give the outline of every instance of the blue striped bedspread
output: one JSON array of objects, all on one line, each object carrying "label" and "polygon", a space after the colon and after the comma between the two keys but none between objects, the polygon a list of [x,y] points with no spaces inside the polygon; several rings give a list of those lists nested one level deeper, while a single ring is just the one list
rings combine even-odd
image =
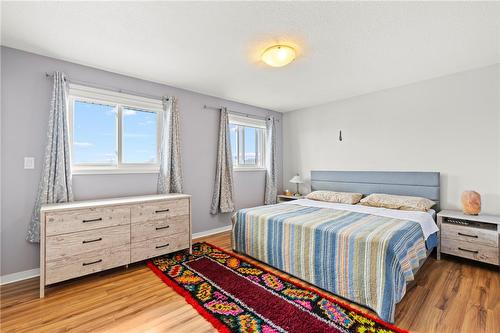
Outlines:
[{"label": "blue striped bedspread", "polygon": [[404,296],[407,283],[412,280],[421,263],[426,257],[426,248],[422,228],[417,222],[400,219],[343,210],[312,207],[290,204],[278,204],[238,210],[233,217],[232,245],[235,251],[245,254],[337,295],[372,309],[383,319],[390,322],[394,321],[395,306]]}]

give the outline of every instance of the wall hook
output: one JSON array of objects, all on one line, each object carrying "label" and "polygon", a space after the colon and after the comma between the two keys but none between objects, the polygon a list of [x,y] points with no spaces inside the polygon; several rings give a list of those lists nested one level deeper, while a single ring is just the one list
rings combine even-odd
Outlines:
[{"label": "wall hook", "polygon": [[339,141],[342,141],[343,140],[342,136],[342,132],[340,129],[339,134]]}]

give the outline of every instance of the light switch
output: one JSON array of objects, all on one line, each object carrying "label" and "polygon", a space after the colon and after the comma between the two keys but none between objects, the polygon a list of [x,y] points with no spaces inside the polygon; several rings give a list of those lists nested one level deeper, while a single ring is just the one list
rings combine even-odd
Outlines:
[{"label": "light switch", "polygon": [[34,157],[25,157],[24,160],[24,169],[34,169],[34,165],[35,161]]}]

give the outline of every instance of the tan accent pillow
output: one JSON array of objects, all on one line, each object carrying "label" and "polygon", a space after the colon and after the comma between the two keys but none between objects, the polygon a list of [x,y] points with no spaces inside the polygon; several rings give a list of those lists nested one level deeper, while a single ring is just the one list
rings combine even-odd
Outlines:
[{"label": "tan accent pillow", "polygon": [[414,211],[427,211],[436,204],[434,201],[420,197],[406,196],[383,194],[379,194],[375,193],[369,195],[361,200],[360,203],[362,205],[387,208],[394,209]]},{"label": "tan accent pillow", "polygon": [[360,193],[336,192],[332,191],[315,191],[310,193],[305,197],[308,199],[322,201],[337,203],[351,204],[355,204],[359,202],[362,198],[362,194]]}]

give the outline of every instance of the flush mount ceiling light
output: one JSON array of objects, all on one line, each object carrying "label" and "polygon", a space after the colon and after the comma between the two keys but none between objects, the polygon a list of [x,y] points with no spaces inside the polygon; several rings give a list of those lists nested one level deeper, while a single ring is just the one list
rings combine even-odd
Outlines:
[{"label": "flush mount ceiling light", "polygon": [[270,66],[275,67],[281,67],[286,65],[290,63],[294,60],[296,56],[296,52],[294,48],[289,46],[283,45],[275,45],[266,49],[263,53],[261,57],[263,62]]}]

